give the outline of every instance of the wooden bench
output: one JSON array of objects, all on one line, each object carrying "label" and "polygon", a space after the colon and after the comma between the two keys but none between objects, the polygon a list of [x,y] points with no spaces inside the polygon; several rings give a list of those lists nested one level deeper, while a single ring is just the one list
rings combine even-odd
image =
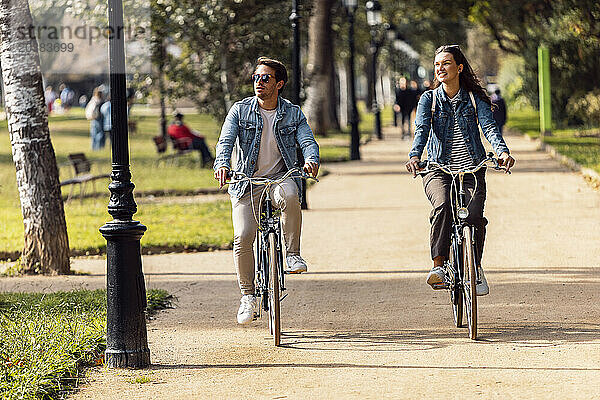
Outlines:
[{"label": "wooden bench", "polygon": [[82,200],[85,192],[85,187],[88,182],[92,182],[94,188],[94,192],[96,191],[95,182],[96,180],[101,179],[110,178],[110,174],[91,174],[91,163],[87,158],[84,153],[73,153],[68,155],[69,163],[74,173],[71,178],[60,182],[60,187],[64,186],[71,185],[71,189],[67,198],[68,202],[72,197],[75,185],[79,185],[80,191],[80,200]]}]

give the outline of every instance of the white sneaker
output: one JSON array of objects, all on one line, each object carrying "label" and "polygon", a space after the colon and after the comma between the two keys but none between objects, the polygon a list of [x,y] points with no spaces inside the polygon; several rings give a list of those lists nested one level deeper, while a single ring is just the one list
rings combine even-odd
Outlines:
[{"label": "white sneaker", "polygon": [[297,255],[288,255],[286,258],[287,269],[284,271],[287,273],[293,274],[305,272],[307,271],[307,264],[299,254]]},{"label": "white sneaker", "polygon": [[427,284],[431,285],[432,287],[437,284],[441,284],[444,283],[445,275],[445,270],[443,266],[436,266],[438,267],[433,267],[430,271],[427,277]]},{"label": "white sneaker", "polygon": [[489,294],[489,287],[482,268],[481,266],[478,267],[478,271],[479,279],[477,280],[476,287],[476,295],[479,296],[483,296]]},{"label": "white sneaker", "polygon": [[251,295],[243,295],[240,301],[240,306],[237,315],[237,322],[240,324],[246,324],[250,322],[254,319],[256,307],[257,307],[257,302],[255,296]]}]

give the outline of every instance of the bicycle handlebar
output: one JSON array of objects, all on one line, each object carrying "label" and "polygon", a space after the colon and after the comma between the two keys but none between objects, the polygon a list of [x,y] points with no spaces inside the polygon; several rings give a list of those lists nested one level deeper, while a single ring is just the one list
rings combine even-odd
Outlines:
[{"label": "bicycle handlebar", "polygon": [[231,170],[227,172],[227,177],[232,179],[227,184],[235,183],[247,180],[254,184],[260,185],[264,185],[276,183],[280,183],[290,177],[296,178],[307,179],[311,179],[317,182],[320,182],[317,178],[312,176],[308,174],[304,171],[297,168],[292,168],[286,172],[283,176],[277,179],[273,179],[265,177],[251,177],[240,171],[233,171]]},{"label": "bicycle handlebar", "polygon": [[464,168],[456,170],[452,170],[452,165],[444,165],[428,160],[418,162],[417,167],[418,165],[419,170],[417,174],[423,175],[431,171],[429,168],[430,165],[436,166],[444,172],[451,175],[455,175],[461,173],[466,173],[473,174],[479,170],[488,163],[492,163],[491,167],[496,170],[500,170],[509,174],[512,172],[499,164],[499,159],[493,156],[493,153],[490,152],[485,159],[481,161],[478,165],[471,168]]}]

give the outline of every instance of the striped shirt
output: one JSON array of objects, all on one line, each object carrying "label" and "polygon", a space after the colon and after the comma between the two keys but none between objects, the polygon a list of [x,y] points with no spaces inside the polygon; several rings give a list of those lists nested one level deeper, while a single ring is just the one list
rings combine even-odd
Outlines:
[{"label": "striped shirt", "polygon": [[458,122],[456,110],[461,96],[462,88],[450,101],[452,105],[454,113],[454,125],[453,134],[450,139],[449,148],[450,158],[449,163],[453,170],[458,170],[468,168],[474,166],[474,164],[466,144]]}]

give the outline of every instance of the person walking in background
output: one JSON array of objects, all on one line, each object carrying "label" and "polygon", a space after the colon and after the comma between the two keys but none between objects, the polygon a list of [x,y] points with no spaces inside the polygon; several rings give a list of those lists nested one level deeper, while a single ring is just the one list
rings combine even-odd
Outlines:
[{"label": "person walking in background", "polygon": [[395,97],[394,112],[400,112],[402,117],[401,120],[401,125],[402,139],[411,136],[410,131],[410,113],[412,112],[411,105],[412,98],[411,89],[408,87],[406,78],[402,77],[399,81],[398,87],[396,88]]},{"label": "person walking in background", "polygon": [[104,134],[105,139],[107,136],[112,141],[111,129],[112,131],[111,108],[111,104],[110,97],[105,101],[100,108],[100,112],[102,116],[102,122]]},{"label": "person walking in background", "polygon": [[52,86],[47,86],[44,93],[45,101],[48,111],[49,115],[52,112],[53,108],[54,101],[58,98]]},{"label": "person walking in background", "polygon": [[503,133],[503,127],[507,119],[507,115],[506,104],[504,100],[501,96],[501,92],[499,88],[497,88],[491,98],[492,105],[493,117],[497,124],[501,134]]},{"label": "person walking in background", "polygon": [[65,112],[69,110],[73,105],[75,100],[75,92],[65,84],[64,83],[59,86],[60,92],[60,96],[61,104]]},{"label": "person walking in background", "polygon": [[409,111],[410,111],[408,127],[409,138],[412,138],[412,133],[413,129],[412,124],[410,121],[414,121],[416,116],[415,113],[418,101],[420,97],[421,93],[417,82],[413,80],[410,81],[409,104]]},{"label": "person walking in background", "polygon": [[202,159],[202,164],[203,166],[212,164],[214,159],[211,154],[206,144],[204,136],[200,135],[199,133],[188,128],[183,121],[183,114],[176,111],[174,114],[174,121],[168,126],[167,133],[173,142],[175,147],[180,150],[185,150],[189,148],[200,151]]},{"label": "person walking in background", "polygon": [[92,150],[96,151],[102,149],[105,145],[105,138],[102,114],[100,110],[103,103],[103,99],[102,92],[98,86],[93,92],[93,96],[87,104],[85,110],[85,116],[90,122],[90,134]]}]

